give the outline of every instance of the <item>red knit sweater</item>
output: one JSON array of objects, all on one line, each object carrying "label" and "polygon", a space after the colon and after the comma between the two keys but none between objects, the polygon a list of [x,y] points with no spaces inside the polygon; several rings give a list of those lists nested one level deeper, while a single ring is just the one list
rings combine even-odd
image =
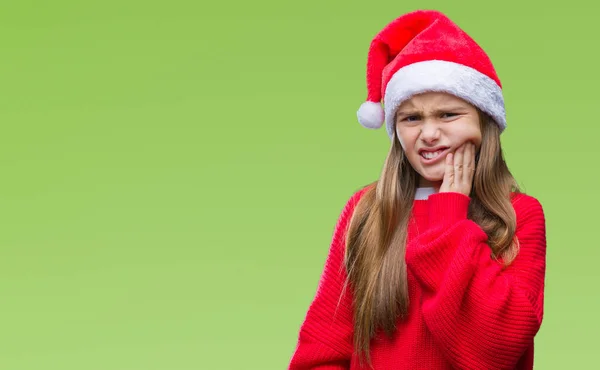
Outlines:
[{"label": "red knit sweater", "polygon": [[[519,254],[510,266],[505,268],[491,258],[486,235],[478,225],[466,217],[470,198],[460,193],[438,193],[429,196],[428,200],[415,200],[409,230],[406,254],[410,302],[408,319],[398,321],[396,333],[392,339],[380,334],[370,342],[373,368],[377,370],[408,369],[412,370],[463,369],[533,369],[534,338],[542,323],[546,253],[545,220],[542,207],[538,200],[526,194],[515,194],[511,200],[517,216],[516,234],[520,244]],[[352,290],[348,290],[341,296],[345,273],[343,262],[346,230],[354,208],[366,188],[354,194],[346,204],[337,223],[319,286],[300,329],[297,346],[289,364],[289,370],[315,369],[324,370],[356,370],[369,368],[359,366],[353,348]]]}]

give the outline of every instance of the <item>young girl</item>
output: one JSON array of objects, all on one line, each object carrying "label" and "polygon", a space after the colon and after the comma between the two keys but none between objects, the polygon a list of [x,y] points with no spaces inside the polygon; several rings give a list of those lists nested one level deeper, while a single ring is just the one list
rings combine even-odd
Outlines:
[{"label": "young girl", "polygon": [[536,198],[520,192],[503,158],[499,136],[506,126],[504,103],[500,82],[489,58],[476,42],[444,15],[435,11],[415,11],[400,17],[385,27],[371,42],[367,67],[368,101],[362,104],[358,112],[359,123],[368,128],[380,128],[385,120],[391,147],[379,180],[355,192],[345,206],[337,223],[318,289],[301,327],[296,348],[289,365],[290,370],[313,369],[427,369],[533,369],[534,338],[542,323],[546,256],[545,221],[542,207]]}]

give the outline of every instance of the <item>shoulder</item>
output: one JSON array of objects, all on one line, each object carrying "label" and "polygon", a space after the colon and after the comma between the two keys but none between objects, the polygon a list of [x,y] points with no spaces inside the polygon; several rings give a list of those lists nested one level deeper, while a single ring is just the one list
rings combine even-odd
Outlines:
[{"label": "shoulder", "polygon": [[363,186],[354,192],[351,199],[355,201],[356,202],[360,201],[360,200],[367,192],[371,190],[375,190],[377,183],[375,182]]},{"label": "shoulder", "polygon": [[545,218],[544,209],[540,201],[535,196],[520,192],[511,193],[511,202],[515,212],[517,224],[517,229],[527,225],[535,224],[540,225],[545,225]]},{"label": "shoulder", "polygon": [[354,209],[366,193],[371,190],[374,190],[376,186],[376,182],[372,183],[362,186],[354,191],[348,200],[347,200],[346,204],[344,208],[347,211],[353,211]]},{"label": "shoulder", "polygon": [[517,211],[525,211],[533,208],[539,211],[543,211],[543,207],[540,201],[535,197],[526,193],[520,192],[511,192],[511,202],[516,212]]},{"label": "shoulder", "polygon": [[344,229],[347,225],[355,210],[358,204],[365,194],[376,186],[376,183],[372,183],[367,185],[362,186],[359,188],[354,190],[347,200],[341,212],[336,228],[340,229]]}]

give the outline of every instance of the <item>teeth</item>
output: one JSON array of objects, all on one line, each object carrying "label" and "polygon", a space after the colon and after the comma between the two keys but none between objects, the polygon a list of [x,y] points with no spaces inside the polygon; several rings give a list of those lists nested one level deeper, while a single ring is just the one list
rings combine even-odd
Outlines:
[{"label": "teeth", "polygon": [[427,159],[431,159],[437,157],[442,151],[443,150],[439,150],[435,152],[424,152],[423,151],[422,156]]}]

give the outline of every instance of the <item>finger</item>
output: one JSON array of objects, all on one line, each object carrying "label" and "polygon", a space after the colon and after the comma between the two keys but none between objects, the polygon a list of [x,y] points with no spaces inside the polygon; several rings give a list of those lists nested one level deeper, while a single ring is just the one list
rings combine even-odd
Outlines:
[{"label": "finger", "polygon": [[475,144],[473,142],[472,147],[472,158],[470,166],[472,167],[472,172],[475,173],[477,168],[477,149]]},{"label": "finger", "polygon": [[473,163],[474,156],[473,149],[473,144],[468,143],[465,148],[464,152],[463,163],[463,180],[468,183],[472,180],[474,166]]},{"label": "finger", "polygon": [[446,156],[445,165],[444,175],[443,179],[442,186],[444,188],[444,192],[449,190],[451,185],[453,185],[454,181],[454,172],[453,159],[453,155],[454,154],[450,153]]},{"label": "finger", "polygon": [[472,143],[471,146],[471,150],[472,156],[471,161],[468,165],[472,168],[472,172],[475,172],[476,168],[476,147],[474,143]]},{"label": "finger", "polygon": [[464,150],[465,146],[464,144],[456,150],[454,156],[454,176],[455,182],[462,182],[463,178],[463,166]]}]

